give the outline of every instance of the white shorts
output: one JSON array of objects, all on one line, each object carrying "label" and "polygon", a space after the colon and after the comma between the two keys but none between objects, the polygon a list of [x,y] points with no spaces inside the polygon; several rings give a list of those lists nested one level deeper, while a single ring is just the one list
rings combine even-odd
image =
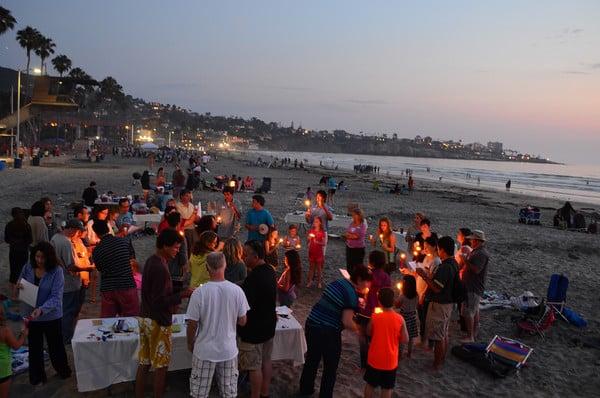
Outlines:
[{"label": "white shorts", "polygon": [[210,392],[213,376],[216,371],[217,383],[219,390],[219,397],[233,398],[237,397],[237,385],[239,372],[238,371],[237,356],[232,360],[220,362],[202,361],[193,355],[192,365],[192,369],[190,377],[190,395],[195,398],[201,398],[208,397]]}]

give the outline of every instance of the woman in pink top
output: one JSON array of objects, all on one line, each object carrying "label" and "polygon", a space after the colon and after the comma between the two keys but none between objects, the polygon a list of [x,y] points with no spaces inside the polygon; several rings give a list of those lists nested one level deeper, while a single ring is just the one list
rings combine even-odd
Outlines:
[{"label": "woman in pink top", "polygon": [[351,213],[352,217],[352,223],[347,227],[346,232],[343,236],[346,242],[346,251],[347,271],[351,274],[355,266],[359,265],[363,265],[365,254],[365,238],[367,227],[362,210],[358,208],[354,208]]}]

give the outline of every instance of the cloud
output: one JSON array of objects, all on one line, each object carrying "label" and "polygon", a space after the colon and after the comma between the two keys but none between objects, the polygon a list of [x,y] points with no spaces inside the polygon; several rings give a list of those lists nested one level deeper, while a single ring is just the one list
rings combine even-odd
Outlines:
[{"label": "cloud", "polygon": [[550,40],[559,40],[560,44],[564,44],[566,39],[570,39],[575,38],[581,35],[584,31],[584,29],[578,28],[565,28],[560,31],[550,36],[545,37],[545,39]]},{"label": "cloud", "polygon": [[356,104],[367,105],[387,105],[391,103],[389,102],[384,100],[378,99],[346,99],[345,102]]},{"label": "cloud", "polygon": [[280,90],[285,91],[308,91],[312,89],[308,87],[296,86],[266,86],[267,88]]},{"label": "cloud", "polygon": [[588,75],[591,73],[587,72],[572,70],[566,70],[561,72],[564,74],[568,74],[581,75]]}]

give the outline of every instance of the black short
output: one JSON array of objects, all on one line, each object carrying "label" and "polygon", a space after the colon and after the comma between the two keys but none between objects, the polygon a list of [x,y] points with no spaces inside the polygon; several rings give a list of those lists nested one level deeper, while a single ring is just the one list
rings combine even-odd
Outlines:
[{"label": "black short", "polygon": [[0,379],[0,384],[4,384],[5,382],[10,380],[12,378],[12,374],[5,377],[1,378]]},{"label": "black short", "polygon": [[364,376],[364,381],[368,383],[371,387],[380,387],[383,389],[392,389],[395,387],[396,373],[397,369],[391,370],[381,370],[375,369],[368,365],[367,366]]}]

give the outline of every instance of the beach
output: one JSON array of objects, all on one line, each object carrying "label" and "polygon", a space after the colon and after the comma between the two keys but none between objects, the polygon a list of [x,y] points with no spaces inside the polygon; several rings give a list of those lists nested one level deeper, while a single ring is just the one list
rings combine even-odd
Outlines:
[{"label": "beach", "polygon": [[[286,213],[303,208],[302,203],[295,204],[295,197],[309,186],[316,192],[321,175],[336,175],[337,181],[343,180],[348,189],[336,192],[334,208],[335,214],[345,214],[348,202],[358,203],[367,217],[371,234],[381,216],[388,216],[396,228],[408,228],[416,211],[424,212],[432,222],[432,230],[441,235],[455,236],[459,227],[484,230],[488,240],[487,247],[492,257],[486,289],[514,295],[527,291],[545,297],[550,275],[561,272],[571,279],[566,303],[590,322],[587,328],[581,330],[558,319],[543,341],[539,336],[525,336],[520,339],[535,350],[526,365],[518,374],[498,380],[449,354],[441,372],[431,372],[432,354],[416,347],[412,359],[400,361],[394,397],[410,395],[455,397],[474,396],[597,396],[600,389],[600,359],[598,350],[580,347],[573,340],[598,333],[600,314],[600,275],[596,270],[600,262],[600,236],[551,228],[553,212],[564,203],[556,200],[482,188],[457,186],[451,183],[417,180],[415,193],[399,196],[372,190],[372,177],[339,170],[299,169],[268,169],[251,166],[240,160],[220,156],[209,164],[211,174],[202,176],[208,179],[220,174],[252,175],[258,185],[263,177],[272,177],[272,193],[265,194],[266,207],[273,215],[282,235],[288,230],[283,220]],[[78,162],[65,156],[44,162],[42,166],[0,172],[3,187],[0,204],[0,231],[10,218],[10,208],[17,206],[27,208],[42,196],[50,196],[62,220],[68,218],[66,205],[81,198],[82,191],[92,180],[96,181],[99,193],[110,190],[123,194],[141,194],[140,185],[132,186],[132,173],[147,169],[144,159],[122,159],[109,156],[101,163]],[[358,341],[356,335],[344,331],[342,350],[335,392],[336,397],[361,397],[364,385],[358,366]],[[32,390],[26,374],[16,376],[11,391],[11,396],[65,397],[78,395],[75,376],[64,381],[52,376],[54,372],[47,362],[49,382]],[[521,314],[509,309],[482,311],[479,341],[489,341],[496,335],[516,337],[515,319]],[[290,397],[297,392],[301,369],[288,362],[274,362],[271,397]],[[325,266],[325,283],[341,277],[338,269],[344,267],[345,251],[343,240],[329,239]],[[322,290],[301,288],[293,308],[293,315],[303,324],[313,304],[319,299]],[[190,372],[181,371],[168,374],[167,397],[184,396]],[[534,203],[542,212],[542,227],[517,223],[519,208]],[[142,264],[153,252],[155,237],[144,237],[134,240],[138,261]],[[0,279],[4,292],[8,292],[8,246],[3,242],[0,246]],[[113,386],[110,393],[115,397],[129,397],[134,395],[131,382]],[[97,318],[100,312],[98,292],[96,304],[85,303],[80,318]],[[195,191],[194,202],[220,199],[222,195],[216,192]],[[241,193],[237,195],[244,212],[250,207],[251,193]],[[457,344],[460,333],[454,322],[450,329],[451,346]],[[89,397],[107,396],[106,389],[80,395]],[[574,203],[575,208],[600,208],[595,204]],[[301,254],[306,277],[308,263],[305,249]],[[174,167],[166,166],[166,174],[171,175]],[[68,346],[69,358],[73,354]]]}]

